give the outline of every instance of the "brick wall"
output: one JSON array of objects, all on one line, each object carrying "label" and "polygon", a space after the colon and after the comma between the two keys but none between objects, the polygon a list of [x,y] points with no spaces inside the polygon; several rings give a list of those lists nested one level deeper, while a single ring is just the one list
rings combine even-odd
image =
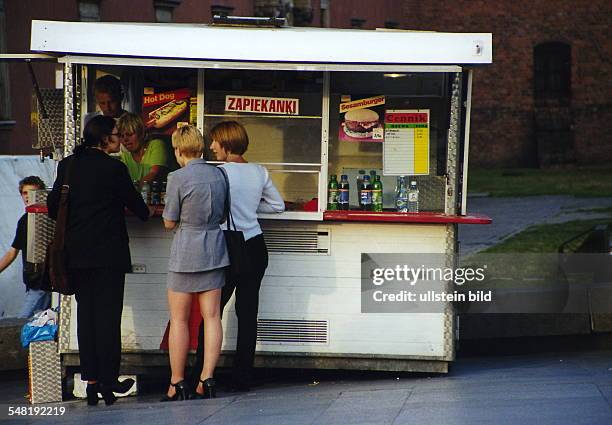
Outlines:
[{"label": "brick wall", "polygon": [[611,98],[612,94],[611,31],[612,2],[605,0],[578,1],[556,0],[509,1],[461,0],[429,2],[406,0],[404,4],[404,22],[405,28],[457,32],[493,32],[494,64],[475,71],[474,86],[470,165],[532,166],[538,164],[535,155],[537,148],[534,125],[534,81],[533,52],[535,45],[556,40],[571,45],[571,100],[570,104],[576,160],[581,163],[609,162],[612,158]]}]

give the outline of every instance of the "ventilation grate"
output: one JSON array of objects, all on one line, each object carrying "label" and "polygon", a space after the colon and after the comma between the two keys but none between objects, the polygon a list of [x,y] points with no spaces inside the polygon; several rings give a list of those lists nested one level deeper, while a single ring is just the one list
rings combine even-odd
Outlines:
[{"label": "ventilation grate", "polygon": [[257,327],[257,339],[259,343],[270,344],[328,344],[328,340],[329,322],[325,320],[290,320],[268,319],[259,319]]},{"label": "ventilation grate", "polygon": [[329,254],[330,245],[329,230],[313,230],[291,229],[265,228],[263,232],[266,244],[270,253],[308,254],[321,255],[325,255]]}]

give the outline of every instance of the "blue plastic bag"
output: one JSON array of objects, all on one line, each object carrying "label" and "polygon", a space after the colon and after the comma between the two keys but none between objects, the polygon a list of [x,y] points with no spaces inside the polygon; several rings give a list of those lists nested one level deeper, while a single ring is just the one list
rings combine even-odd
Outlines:
[{"label": "blue plastic bag", "polygon": [[54,340],[57,333],[57,324],[48,324],[41,326],[33,326],[27,323],[23,327],[21,333],[21,342],[23,347],[27,348],[30,342]]}]

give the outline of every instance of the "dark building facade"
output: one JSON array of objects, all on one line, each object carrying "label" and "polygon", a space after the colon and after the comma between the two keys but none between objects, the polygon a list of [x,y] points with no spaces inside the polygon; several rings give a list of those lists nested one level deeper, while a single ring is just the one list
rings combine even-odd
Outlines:
[{"label": "dark building facade", "polygon": [[[544,166],[562,163],[603,163],[612,160],[611,121],[612,70],[610,46],[612,3],[606,0],[508,1],[463,0],[430,2],[406,0],[131,0],[127,8],[125,0],[0,0],[0,52],[23,53],[29,51],[31,19],[152,22],[209,23],[214,13],[244,16],[282,16],[298,26],[375,29],[379,27],[456,32],[493,32],[494,64],[475,70],[470,159],[472,165],[491,166]],[[0,65],[0,154],[32,154],[29,118],[32,83],[23,62]],[[35,64],[34,68],[41,87],[54,87],[56,75],[54,65]]]},{"label": "dark building facade", "polygon": [[407,0],[404,5],[402,24],[405,28],[457,32],[493,32],[493,64],[475,71],[470,158],[471,164],[490,166],[542,166],[571,162],[583,164],[608,163],[612,158],[612,50],[612,2],[605,0],[552,1],[540,0],[503,0],[497,1],[469,0],[426,2]]}]

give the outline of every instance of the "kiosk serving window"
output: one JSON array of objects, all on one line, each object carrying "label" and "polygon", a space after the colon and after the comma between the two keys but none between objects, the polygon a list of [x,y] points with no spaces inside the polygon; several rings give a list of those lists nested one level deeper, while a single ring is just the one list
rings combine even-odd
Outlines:
[{"label": "kiosk serving window", "polygon": [[450,100],[448,88],[449,76],[445,73],[402,73],[338,72],[332,74],[330,85],[329,158],[329,175],[347,175],[350,186],[350,209],[358,209],[357,180],[360,174],[368,175],[374,172],[381,177],[383,185],[383,208],[392,210],[395,205],[395,188],[398,176],[406,176],[417,182],[420,193],[419,211],[443,211],[445,182],[447,134],[449,120]]},{"label": "kiosk serving window", "polygon": [[[250,162],[259,163],[267,167],[275,184],[288,205],[288,210],[303,211],[305,203],[317,197],[321,168],[321,144],[323,89],[323,73],[312,72],[217,70],[206,70],[204,74],[204,131],[207,136],[213,126],[223,121],[237,121],[245,127],[249,136],[249,147],[244,157]],[[214,159],[214,154],[208,149],[211,141],[207,140],[207,158]]]}]

